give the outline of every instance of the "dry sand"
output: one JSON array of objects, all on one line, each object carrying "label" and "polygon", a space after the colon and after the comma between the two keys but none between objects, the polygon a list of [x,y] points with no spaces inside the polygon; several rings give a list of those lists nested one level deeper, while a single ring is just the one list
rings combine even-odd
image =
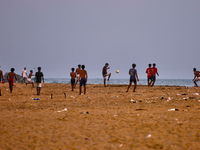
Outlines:
[{"label": "dry sand", "polygon": [[[9,93],[8,83],[0,84],[2,95],[0,98],[0,149],[11,150],[24,150],[28,149],[43,150],[63,150],[72,149],[76,150],[111,149],[121,149],[125,150],[132,149],[136,150],[147,149],[163,149],[167,150],[174,149],[186,150],[191,149],[195,150],[200,148],[200,94],[200,88],[196,87],[157,86],[150,88],[141,84],[137,87],[136,92],[132,92],[133,86],[126,94],[127,85],[110,85],[106,88],[101,85],[87,85],[87,95],[79,95],[78,87],[72,92],[70,84],[43,84],[40,97],[36,95],[36,88],[32,88],[32,85],[27,85],[19,83],[15,85],[12,94]],[[41,100],[33,100],[38,97]],[[66,99],[64,94],[66,92]]]}]

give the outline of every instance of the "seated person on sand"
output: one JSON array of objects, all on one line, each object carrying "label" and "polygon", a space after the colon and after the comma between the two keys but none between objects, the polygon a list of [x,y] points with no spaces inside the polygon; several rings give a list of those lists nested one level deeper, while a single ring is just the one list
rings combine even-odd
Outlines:
[{"label": "seated person on sand", "polygon": [[196,68],[193,68],[194,75],[194,79],[193,79],[195,86],[199,87],[198,86],[196,82],[199,81],[200,81],[200,71],[196,70]]},{"label": "seated person on sand", "polygon": [[34,71],[30,70],[30,73],[28,77],[26,85],[28,84],[32,84],[32,87],[34,87],[34,84],[32,80],[31,81],[31,77],[34,76],[33,73],[33,72]]}]

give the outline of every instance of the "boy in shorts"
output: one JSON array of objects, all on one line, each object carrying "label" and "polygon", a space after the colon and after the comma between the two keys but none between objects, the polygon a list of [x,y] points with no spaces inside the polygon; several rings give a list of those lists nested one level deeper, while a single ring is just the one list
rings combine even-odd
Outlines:
[{"label": "boy in shorts", "polygon": [[104,79],[104,87],[106,87],[106,76],[108,76],[107,82],[108,81],[109,81],[111,74],[112,73],[108,73],[107,70],[108,69],[110,69],[110,67],[108,67],[109,65],[110,64],[106,63],[102,70],[102,74]]},{"label": "boy in shorts", "polygon": [[194,75],[194,79],[193,80],[196,87],[198,87],[197,83],[195,82],[200,81],[200,71],[197,71],[196,68],[193,68]]},{"label": "boy in shorts", "polygon": [[37,93],[37,95],[40,95],[41,87],[41,77],[43,80],[43,84],[44,82],[44,76],[42,72],[41,71],[41,67],[38,67],[38,72],[35,73],[35,81],[37,84],[37,89],[36,87]]},{"label": "boy in shorts", "polygon": [[81,65],[79,64],[77,69],[76,70],[76,78],[77,78],[75,86],[76,86],[79,81],[80,84],[80,75]]},{"label": "boy in shorts", "polygon": [[150,67],[146,69],[147,77],[148,87],[150,87],[152,82],[153,82],[152,78],[153,72],[151,66],[151,64],[147,65]]},{"label": "boy in shorts", "polygon": [[[134,89],[133,91],[134,93],[137,85],[137,82],[138,80],[139,81],[137,73],[137,72],[136,68],[135,70],[136,64],[132,64],[132,67],[129,71],[130,79],[130,83],[128,87],[126,92],[128,92],[129,89],[132,84],[133,81],[134,83]],[[137,81],[135,80],[137,79]]]},{"label": "boy in shorts", "polygon": [[22,82],[26,83],[25,82],[27,74],[26,67],[24,67],[24,70],[22,72],[22,76],[23,78],[21,82],[24,83]]},{"label": "boy in shorts", "polygon": [[86,86],[88,75],[87,76],[87,71],[85,69],[85,65],[82,65],[82,70],[80,70],[80,79],[81,77],[80,84],[80,90],[79,95],[81,95],[81,90],[83,84],[84,87],[84,94],[86,94]]},{"label": "boy in shorts", "polygon": [[31,77],[34,76],[33,73],[33,72],[34,71],[30,70],[30,73],[27,80],[28,83],[26,83],[26,85],[29,84],[29,83],[33,85],[32,86],[34,89],[34,84],[32,80],[31,81]]},{"label": "boy in shorts", "polygon": [[7,81],[8,79],[9,85],[10,93],[12,93],[14,81],[14,76],[17,83],[17,78],[15,73],[14,72],[15,69],[13,68],[11,68],[11,72],[9,72],[7,76]]},{"label": "boy in shorts", "polygon": [[152,78],[152,82],[151,86],[154,86],[154,84],[156,80],[156,73],[158,77],[159,75],[157,71],[156,64],[154,62],[152,69],[152,75],[153,73]]},{"label": "boy in shorts", "polygon": [[76,74],[74,71],[76,69],[72,68],[71,70],[73,71],[70,73],[71,78],[71,82],[72,92],[75,86],[75,82]]}]

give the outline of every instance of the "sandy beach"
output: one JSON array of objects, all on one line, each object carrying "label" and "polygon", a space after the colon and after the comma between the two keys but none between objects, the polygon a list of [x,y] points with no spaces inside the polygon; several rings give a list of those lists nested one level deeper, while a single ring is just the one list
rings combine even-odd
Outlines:
[{"label": "sandy beach", "polygon": [[[130,88],[128,93],[126,93],[127,85],[108,85],[106,88],[101,85],[87,85],[87,94],[83,95],[79,95],[79,87],[77,86],[75,91],[71,91],[71,84],[55,84],[43,83],[40,97],[36,95],[36,88],[32,88],[30,84],[26,86],[26,84],[16,83],[13,89],[13,94],[10,93],[8,83],[4,84],[0,84],[2,97],[0,95],[0,149],[5,150],[25,150],[29,149],[38,150],[64,150],[71,149],[75,150],[112,149],[120,149],[125,150],[132,149],[136,150],[161,149],[168,150],[172,149],[181,150],[186,150],[191,149],[195,150],[200,149],[200,88],[196,87],[162,86],[156,86],[149,88],[144,85],[138,85],[136,92],[132,92],[133,86]],[[35,100],[37,98],[40,100]]]}]

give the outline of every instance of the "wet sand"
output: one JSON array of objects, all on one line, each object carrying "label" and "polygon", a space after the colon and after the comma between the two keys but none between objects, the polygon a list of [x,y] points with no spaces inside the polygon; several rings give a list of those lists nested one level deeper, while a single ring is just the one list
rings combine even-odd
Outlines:
[{"label": "wet sand", "polygon": [[[183,150],[192,149],[200,149],[200,94],[200,88],[196,87],[160,86],[149,87],[142,85],[137,86],[136,92],[132,92],[133,86],[130,88],[128,93],[126,93],[127,85],[108,85],[106,88],[101,85],[87,85],[87,95],[79,95],[78,85],[74,91],[71,91],[71,84],[43,84],[40,97],[36,95],[36,88],[32,88],[32,85],[27,85],[19,83],[15,84],[12,95],[9,91],[8,83],[4,84],[0,84],[2,97],[0,95],[0,149],[11,150],[24,150],[28,149],[39,150],[64,150],[68,149],[79,150],[104,149],[121,149],[125,150],[132,149],[136,150],[147,149],[166,149],[164,150],[177,149]],[[41,100],[33,100],[38,97]]]}]

